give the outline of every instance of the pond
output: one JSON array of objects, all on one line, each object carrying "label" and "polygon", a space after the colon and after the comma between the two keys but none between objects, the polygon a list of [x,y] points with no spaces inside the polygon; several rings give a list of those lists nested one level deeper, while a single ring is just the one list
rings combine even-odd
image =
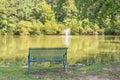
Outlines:
[{"label": "pond", "polygon": [[100,36],[96,35],[92,36],[91,35],[83,36],[85,35],[77,36],[65,36],[61,35],[59,36],[53,35],[50,35],[46,36],[0,36],[0,64],[15,63],[27,63],[28,49],[30,47],[68,47],[68,64],[73,64],[78,63],[87,64],[100,63],[104,63],[115,62],[120,61],[120,36],[106,36],[102,35]]}]

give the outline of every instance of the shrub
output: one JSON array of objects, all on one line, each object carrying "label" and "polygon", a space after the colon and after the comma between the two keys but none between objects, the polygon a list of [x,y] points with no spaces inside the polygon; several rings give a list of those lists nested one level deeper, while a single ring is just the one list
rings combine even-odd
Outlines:
[{"label": "shrub", "polygon": [[96,23],[92,28],[94,30],[94,34],[100,34],[100,35],[104,34],[104,28],[100,28]]},{"label": "shrub", "polygon": [[82,20],[82,25],[81,25],[85,31],[84,30],[84,34],[90,34],[90,35],[95,33],[95,29],[93,29],[91,28],[92,24],[92,22],[91,24],[88,18]]},{"label": "shrub", "polygon": [[84,29],[89,26],[89,22],[90,24],[89,19],[85,19],[83,20],[82,21],[82,26]]},{"label": "shrub", "polygon": [[29,30],[32,25],[29,21],[22,21],[18,23],[16,28],[14,34],[19,35],[28,35],[29,34]]},{"label": "shrub", "polygon": [[0,21],[1,25],[6,26],[8,22],[7,20],[2,20],[1,23]]},{"label": "shrub", "polygon": [[56,33],[57,34],[64,34],[65,25],[58,23],[57,26],[58,27]]},{"label": "shrub", "polygon": [[62,34],[62,30],[64,29],[64,25],[54,22],[49,21],[45,23],[43,29],[44,32],[42,33],[47,34]]},{"label": "shrub", "polygon": [[53,27],[52,26],[51,22],[46,22],[44,25],[44,34],[53,34],[55,31]]},{"label": "shrub", "polygon": [[120,35],[120,20],[117,20],[113,23],[115,23],[114,26],[113,28],[112,26],[113,31],[115,35]]},{"label": "shrub", "polygon": [[107,35],[111,35],[113,32],[111,28],[109,27],[110,28],[106,28],[104,34]]},{"label": "shrub", "polygon": [[79,27],[77,26],[69,26],[71,30],[71,34],[74,34],[72,35],[77,34],[79,33]]},{"label": "shrub", "polygon": [[64,20],[64,22],[68,29],[69,27],[71,30],[71,34],[78,34],[79,32],[79,22],[75,19],[68,19]]},{"label": "shrub", "polygon": [[7,29],[6,28],[2,28],[1,30],[0,28],[0,34],[5,35],[7,33]]},{"label": "shrub", "polygon": [[34,24],[30,27],[29,32],[31,35],[38,35],[42,34],[43,24],[40,22],[36,22],[38,23],[32,23]]},{"label": "shrub", "polygon": [[0,20],[0,34],[4,35],[5,34],[7,33],[7,27],[8,21],[6,20]]},{"label": "shrub", "polygon": [[14,30],[15,32],[16,24],[13,24],[9,23],[8,26],[8,30],[6,31],[10,34],[13,34]]},{"label": "shrub", "polygon": [[79,29],[79,34],[85,34],[85,30],[81,27]]},{"label": "shrub", "polygon": [[94,30],[91,29],[93,28],[87,27],[86,29],[86,33],[92,35],[90,34],[94,34]]}]

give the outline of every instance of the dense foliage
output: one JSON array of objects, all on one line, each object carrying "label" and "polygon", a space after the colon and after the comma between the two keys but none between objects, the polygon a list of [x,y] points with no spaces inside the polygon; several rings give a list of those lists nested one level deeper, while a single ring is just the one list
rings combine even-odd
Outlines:
[{"label": "dense foliage", "polygon": [[0,34],[8,34],[25,35],[29,35],[52,34],[62,34],[64,33],[64,29],[69,28],[71,29],[71,34],[105,34],[116,35],[120,35],[120,0],[0,0]]}]

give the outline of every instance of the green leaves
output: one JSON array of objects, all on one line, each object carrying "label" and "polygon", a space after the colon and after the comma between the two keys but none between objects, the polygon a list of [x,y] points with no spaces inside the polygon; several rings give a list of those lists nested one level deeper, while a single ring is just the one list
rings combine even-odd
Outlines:
[{"label": "green leaves", "polygon": [[[119,22],[120,18],[119,13],[120,15],[120,8],[119,10],[120,5],[120,1],[118,0],[1,0],[0,3],[0,33],[4,32],[9,34],[10,33],[14,33],[18,24],[22,21],[27,21],[31,23],[33,25],[31,26],[38,25],[40,24],[38,23],[42,23],[42,24],[47,27],[42,28],[43,33],[42,33],[43,35],[45,31],[49,32],[53,34],[56,34],[55,29],[58,33],[62,33],[61,27],[59,30],[59,27],[56,30],[55,28],[52,24],[51,27],[46,26],[46,23],[55,23],[55,26],[60,26],[59,25],[60,22],[64,27],[65,28],[70,28],[73,34],[82,34],[86,34],[86,32],[91,31],[94,33],[96,33],[96,31],[100,31],[100,33],[111,34],[119,34]],[[26,33],[32,34],[32,31],[34,35],[35,34],[41,33],[41,30],[40,33],[36,27],[34,28],[30,28]],[[96,25],[100,28],[97,30],[95,30],[95,27]],[[10,26],[12,25],[16,27],[14,27]],[[34,29],[30,31],[29,31],[30,29]],[[36,24],[32,23],[35,22],[36,22]],[[52,31],[47,31],[47,30],[51,30]],[[80,25],[79,23],[80,21]],[[82,33],[81,32],[82,29]],[[105,33],[104,31],[105,29]]]},{"label": "green leaves", "polygon": [[40,21],[40,22],[45,23],[47,21],[52,21],[53,20],[54,22],[55,18],[54,13],[52,10],[50,5],[49,5],[44,1],[42,2],[41,2],[38,4],[35,5],[37,6],[33,8],[32,14],[35,20],[36,19]]}]

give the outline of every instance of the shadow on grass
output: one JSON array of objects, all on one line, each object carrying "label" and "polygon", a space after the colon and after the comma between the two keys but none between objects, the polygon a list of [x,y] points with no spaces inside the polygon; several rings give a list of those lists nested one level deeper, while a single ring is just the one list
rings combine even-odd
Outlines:
[{"label": "shadow on grass", "polygon": [[54,70],[41,70],[37,71],[33,71],[29,74],[36,75],[47,75],[45,74],[50,75],[62,73],[64,73],[66,72],[62,69],[58,69]]}]

